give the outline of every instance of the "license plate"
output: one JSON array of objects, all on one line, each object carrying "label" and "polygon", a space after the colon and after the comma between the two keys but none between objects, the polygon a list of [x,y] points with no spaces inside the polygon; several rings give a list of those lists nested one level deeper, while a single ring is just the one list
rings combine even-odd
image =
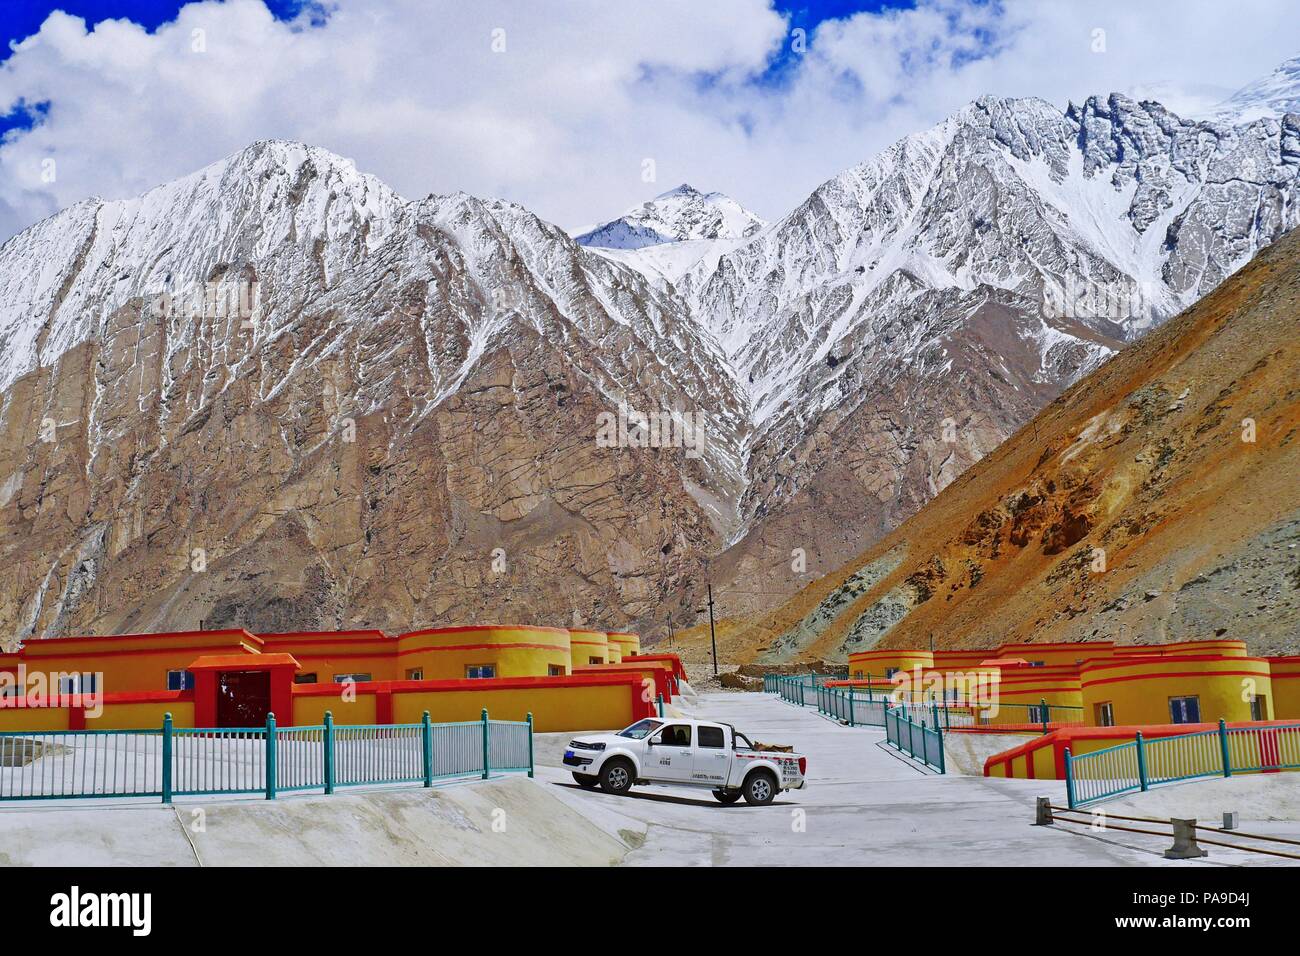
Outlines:
[{"label": "license plate", "polygon": [[575,757],[573,750],[566,750],[564,756],[566,759]]}]

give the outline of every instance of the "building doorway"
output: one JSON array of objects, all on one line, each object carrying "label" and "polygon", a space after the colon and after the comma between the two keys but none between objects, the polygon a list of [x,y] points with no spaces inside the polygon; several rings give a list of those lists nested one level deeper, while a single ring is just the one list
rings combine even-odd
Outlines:
[{"label": "building doorway", "polygon": [[1269,719],[1266,695],[1253,695],[1250,700],[1250,717],[1251,721],[1263,721]]},{"label": "building doorway", "polygon": [[265,670],[255,671],[223,671],[218,674],[217,687],[216,726],[222,728],[247,727],[264,727],[271,707],[270,672]]}]

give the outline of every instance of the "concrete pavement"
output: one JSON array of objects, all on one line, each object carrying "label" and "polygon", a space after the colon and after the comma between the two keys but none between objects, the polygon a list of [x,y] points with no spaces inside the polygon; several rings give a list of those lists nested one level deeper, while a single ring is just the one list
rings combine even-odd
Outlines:
[{"label": "concrete pavement", "polygon": [[[1268,858],[1221,850],[1202,863],[1165,861],[1161,855],[1169,841],[1141,836],[1126,846],[1125,835],[1032,825],[1035,798],[1042,794],[1063,805],[1064,783],[1054,781],[1022,781],[927,773],[883,744],[883,729],[847,728],[819,716],[814,708],[800,708],[764,694],[704,694],[683,709],[698,717],[732,723],[754,740],[792,745],[808,757],[808,789],[784,793],[769,807],[720,806],[708,791],[646,786],[623,798],[578,789],[562,766],[539,767],[538,775],[561,799],[606,831],[636,838],[624,863],[646,865],[993,865],[1154,866],[1268,862]],[[539,746],[539,753],[558,765],[556,740]]]}]

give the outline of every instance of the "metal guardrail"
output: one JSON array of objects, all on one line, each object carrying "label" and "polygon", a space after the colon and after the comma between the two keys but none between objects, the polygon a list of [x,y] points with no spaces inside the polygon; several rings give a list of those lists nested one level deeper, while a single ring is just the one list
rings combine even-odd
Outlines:
[{"label": "metal guardrail", "polygon": [[531,713],[523,722],[490,720],[486,708],[478,721],[433,724],[426,711],[420,724],[335,726],[328,711],[321,726],[277,727],[272,714],[263,728],[175,728],[168,714],[161,729],[0,733],[0,800],[75,799],[94,797],[159,797],[166,804],[175,796],[263,793],[272,800],[278,793],[317,790],[332,794],[336,787],[420,782],[430,787],[435,779],[474,775],[487,779],[491,771],[534,773],[534,748]]},{"label": "metal guardrail", "polygon": [[[854,726],[883,726],[886,730],[886,741],[895,748],[941,773],[945,773],[942,732],[952,719],[953,705],[932,702],[929,706],[894,704],[881,694],[863,693],[854,687],[836,688],[823,686],[825,681],[842,679],[825,675],[769,675],[764,675],[764,690],[777,694],[784,700],[801,705],[815,703],[819,712]],[[965,708],[967,721],[974,721],[969,708]]]},{"label": "metal guardrail", "polygon": [[159,729],[123,731],[62,731],[0,734],[0,800],[39,799],[115,796],[158,797],[162,796],[163,735]]},{"label": "metal guardrail", "polygon": [[1067,748],[1064,753],[1068,805],[1071,809],[1132,792],[1145,791],[1155,786],[1211,777],[1231,777],[1234,773],[1279,771],[1300,769],[1300,724],[1276,726],[1228,728],[1221,718],[1218,729],[1147,739],[1139,731],[1133,741],[1076,756]]},{"label": "metal guardrail", "polygon": [[846,723],[850,726],[884,726],[887,701],[879,696],[871,700],[865,695],[858,695],[853,688],[842,689],[826,687],[818,687],[816,693],[818,712]]},{"label": "metal guardrail", "polygon": [[845,679],[840,675],[808,673],[793,675],[764,674],[764,692],[777,694],[784,700],[802,705],[812,701],[815,696],[814,692],[828,681]]},{"label": "metal guardrail", "polygon": [[930,716],[926,726],[924,708],[919,709],[920,720],[913,719],[919,715],[917,710],[909,711],[906,706],[890,707],[885,716],[886,741],[900,751],[941,773],[946,773],[943,746],[942,729],[935,716]]},{"label": "metal guardrail", "polygon": [[[1086,725],[1083,707],[1076,705],[1052,704],[1043,699],[1038,704],[1010,703],[938,697],[932,692],[916,693],[893,688],[886,690],[875,685],[888,678],[868,674],[863,678],[856,678],[862,685],[826,689],[851,694],[854,699],[864,698],[871,702],[887,701],[889,706],[903,705],[920,712],[921,708],[937,706],[944,729],[975,727],[999,730],[1047,733],[1058,728]],[[825,698],[818,695],[828,680],[846,680],[832,675],[803,674],[799,675],[764,674],[764,691],[801,706],[816,702],[823,712]],[[876,724],[883,725],[883,717]]]}]

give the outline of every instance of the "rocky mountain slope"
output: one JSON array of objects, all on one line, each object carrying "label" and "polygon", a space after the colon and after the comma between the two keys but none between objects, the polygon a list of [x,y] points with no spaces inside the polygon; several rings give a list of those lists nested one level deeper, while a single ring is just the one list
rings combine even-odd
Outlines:
[{"label": "rocky mountain slope", "polygon": [[328,151],[270,141],[130,201],[83,201],[0,246],[0,631],[11,641],[34,635],[240,623],[250,627],[408,626],[494,617],[645,631],[693,618],[710,577],[727,613],[767,608],[893,529],[1057,395],[1140,334],[1207,292],[1297,222],[1300,117],[1207,125],[1113,95],[1061,111],[1041,101],[986,98],[827,182],[782,220],[767,226],[727,198],[679,187],[611,224],[604,239],[623,248],[585,246],[516,205],[457,194],[408,201]]},{"label": "rocky mountain slope", "polygon": [[869,647],[990,647],[1002,641],[1114,640],[1128,645],[1226,636],[1243,639],[1256,655],[1300,651],[1300,347],[1295,336],[1300,305],[1300,232],[1272,246],[1195,306],[1138,342],[1063,393],[1015,434],[882,540],[769,614],[726,628],[722,651],[727,660],[843,657]]},{"label": "rocky mountain slope", "polygon": [[1257,251],[1300,222],[1300,117],[1214,124],[1182,120],[1157,104],[1111,95],[1060,110],[1041,100],[986,97],[819,187],[799,208],[745,242],[688,251],[694,263],[675,278],[640,250],[618,256],[664,288],[678,291],[718,340],[742,385],[754,419],[739,519],[744,534],[718,564],[724,578],[743,578],[730,608],[749,611],[797,582],[790,555],[803,548],[816,570],[826,572],[857,551],[862,541],[889,530],[997,444],[1054,395],[1135,338],[1207,293]]},{"label": "rocky mountain slope", "polygon": [[[716,345],[679,327],[683,306],[629,270],[583,252],[566,235],[516,206],[455,195],[407,203],[336,155],[295,144],[270,141],[130,202],[85,202],[17,236],[0,250],[0,338],[4,359],[0,422],[0,632],[13,637],[238,623],[263,628],[372,624],[401,629],[420,622],[504,617],[563,624],[577,617],[614,627],[669,601],[729,534],[727,502],[738,495],[744,406]],[[600,418],[619,409],[673,409],[683,396],[710,395],[708,440],[694,454],[686,447],[601,447]],[[231,308],[225,294],[255,284],[256,309]]]}]

